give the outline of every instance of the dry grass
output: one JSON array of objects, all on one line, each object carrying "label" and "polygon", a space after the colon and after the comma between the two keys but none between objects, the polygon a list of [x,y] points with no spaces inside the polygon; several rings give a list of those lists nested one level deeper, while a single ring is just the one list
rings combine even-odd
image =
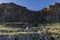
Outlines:
[{"label": "dry grass", "polygon": [[[45,26],[48,28],[49,28],[51,29],[47,30],[48,32],[60,34],[60,23],[56,23],[49,26]],[[0,35],[9,35],[20,34],[29,34],[33,32],[0,32]],[[6,27],[4,25],[0,25],[0,30],[9,30],[7,31],[14,30],[22,30],[22,28],[18,28]],[[14,23],[14,22],[13,21],[13,23]],[[17,22],[17,24],[18,24],[18,23]],[[20,23],[19,22],[19,24],[20,24]],[[43,32],[44,32],[44,31],[43,30]],[[37,31],[37,33],[38,33],[38,32]],[[39,33],[40,33],[40,32],[39,31]]]}]

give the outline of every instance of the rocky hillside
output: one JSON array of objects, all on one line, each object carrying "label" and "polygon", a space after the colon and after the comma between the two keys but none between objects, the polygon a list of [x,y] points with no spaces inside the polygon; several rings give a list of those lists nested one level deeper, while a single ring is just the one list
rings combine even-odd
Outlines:
[{"label": "rocky hillside", "polygon": [[38,13],[37,13],[34,11],[29,10],[25,7],[17,5],[11,2],[12,3],[4,3],[0,4],[0,21],[3,22],[36,22],[38,18]]},{"label": "rocky hillside", "polygon": [[53,5],[49,5],[48,7],[43,9],[37,12],[41,14],[40,16],[42,17],[39,17],[43,19],[40,21],[45,22],[60,22],[60,3],[54,3]]},{"label": "rocky hillside", "polygon": [[43,23],[55,21],[55,22],[60,20],[60,3],[56,3],[53,5],[48,5],[50,6],[41,10],[35,11],[30,10],[25,7],[17,5],[11,2],[12,3],[4,3],[0,4],[0,22],[30,22]]}]

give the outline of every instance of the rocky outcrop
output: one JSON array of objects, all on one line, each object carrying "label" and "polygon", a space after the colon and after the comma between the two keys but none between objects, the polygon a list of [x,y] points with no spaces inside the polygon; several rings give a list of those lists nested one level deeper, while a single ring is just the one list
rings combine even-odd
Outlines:
[{"label": "rocky outcrop", "polygon": [[39,34],[22,34],[20,35],[0,35],[0,40],[58,40],[58,39],[60,36],[60,35],[51,35]]}]

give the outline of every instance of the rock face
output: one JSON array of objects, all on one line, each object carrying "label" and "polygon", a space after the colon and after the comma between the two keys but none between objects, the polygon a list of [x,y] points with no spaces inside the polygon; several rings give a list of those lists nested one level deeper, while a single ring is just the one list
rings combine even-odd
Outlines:
[{"label": "rock face", "polygon": [[60,36],[60,35],[56,36],[58,35],[52,35],[54,36],[50,35],[45,34],[47,35],[43,34],[24,34],[26,35],[22,34],[20,35],[9,35],[11,36],[7,35],[0,35],[0,40],[58,40],[58,39]]},{"label": "rock face", "polygon": [[60,20],[60,3],[56,3],[52,5],[50,5],[46,8],[43,9],[37,12],[41,14],[40,17],[41,21],[44,22],[56,22]]},{"label": "rock face", "polygon": [[[0,4],[0,21],[7,22],[32,22],[38,21],[35,19],[39,17],[37,16],[38,14],[34,11],[29,10],[25,7],[17,5],[11,2],[12,3],[4,3]],[[34,21],[34,20],[35,20],[36,21]]]},{"label": "rock face", "polygon": [[53,5],[49,5],[49,7],[47,8],[41,9],[43,10],[34,11],[30,10],[25,7],[17,5],[11,2],[12,3],[4,3],[0,4],[0,21],[3,22],[30,22],[43,23],[54,21],[56,21],[60,20],[60,3],[56,3]]}]

